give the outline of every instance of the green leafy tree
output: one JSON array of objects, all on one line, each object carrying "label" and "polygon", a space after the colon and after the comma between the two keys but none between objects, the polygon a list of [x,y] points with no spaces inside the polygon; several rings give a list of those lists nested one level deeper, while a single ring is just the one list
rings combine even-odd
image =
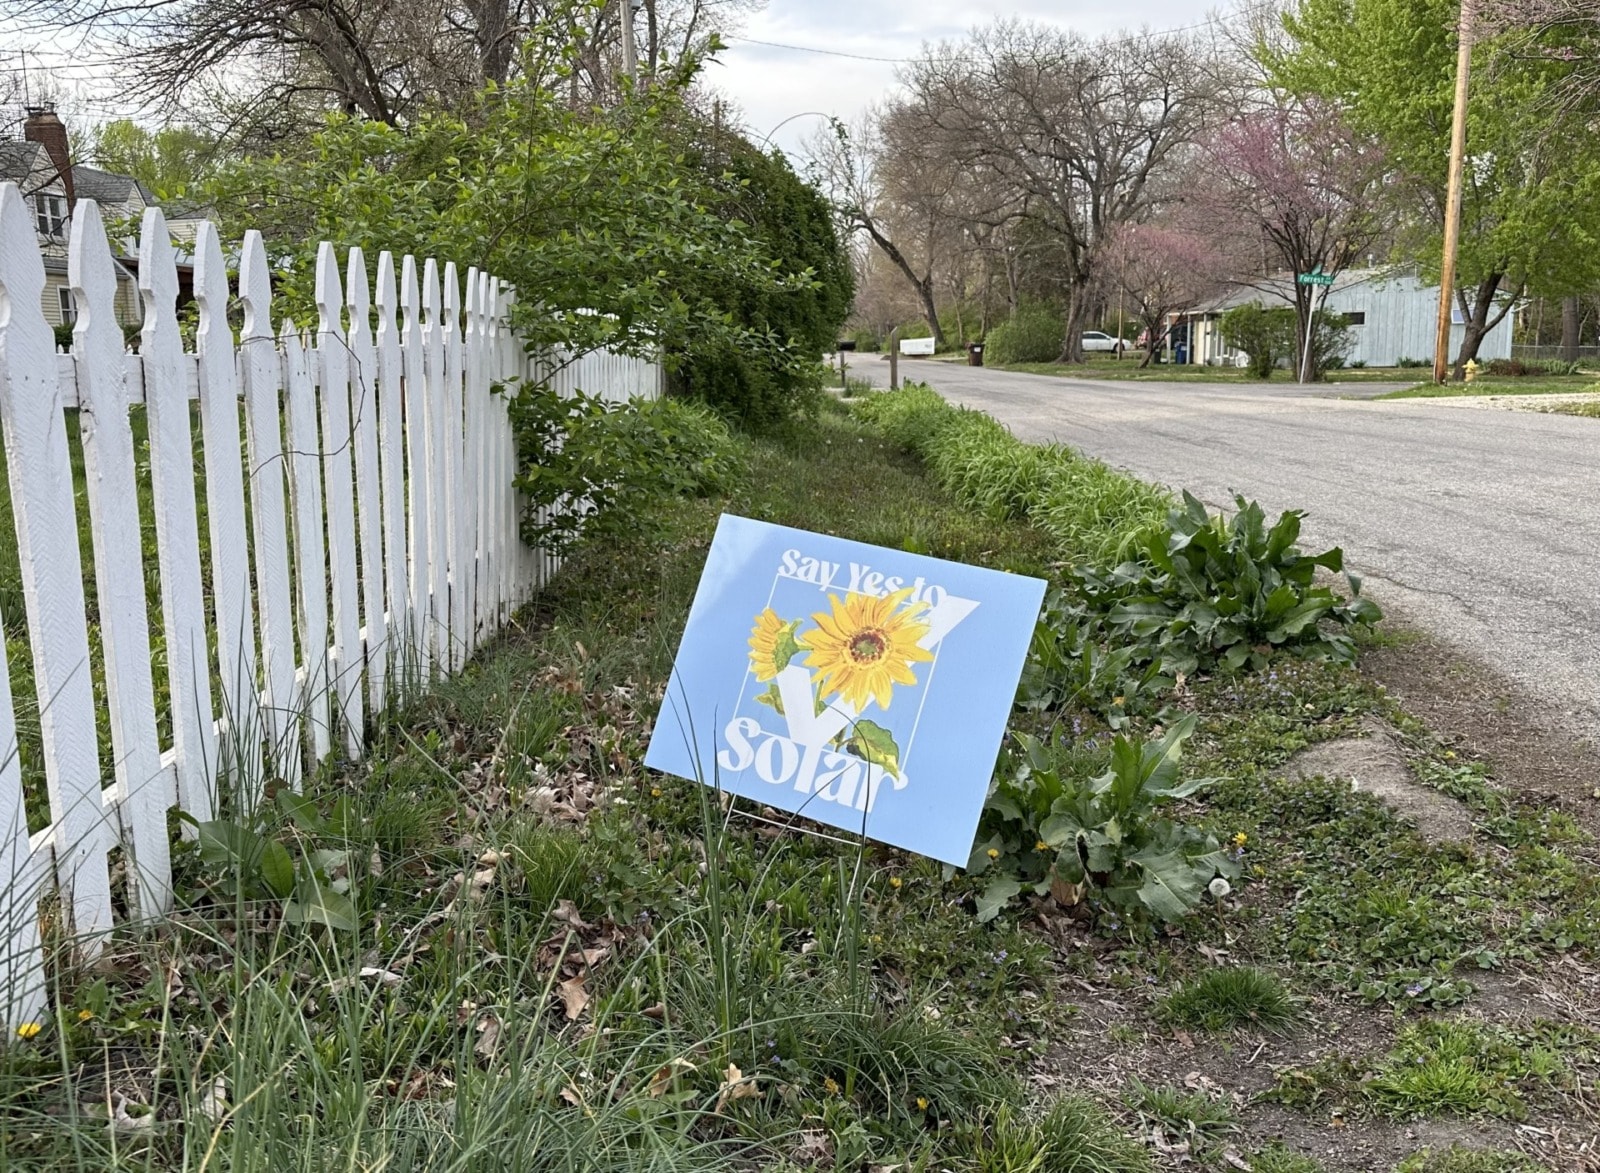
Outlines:
[{"label": "green leafy tree", "polygon": [[[275,289],[299,321],[313,313],[313,276],[317,242],[438,258],[490,271],[519,290],[513,321],[529,346],[576,353],[605,346],[624,351],[663,349],[677,370],[693,370],[710,356],[754,354],[796,379],[810,369],[833,301],[848,301],[849,288],[835,284],[824,299],[815,256],[800,260],[778,255],[782,234],[769,223],[754,224],[729,210],[742,184],[689,162],[696,126],[681,98],[694,67],[688,62],[679,73],[607,110],[576,110],[554,90],[524,81],[487,89],[469,112],[435,111],[406,127],[339,117],[288,154],[230,164],[207,187],[232,236],[250,227],[261,229],[279,269]],[[806,325],[783,333],[751,306],[802,306]],[[730,394],[705,396],[737,416],[741,406]]]},{"label": "green leafy tree", "polygon": [[174,126],[151,130],[125,118],[99,125],[93,132],[89,153],[95,166],[117,174],[132,176],[162,199],[182,197],[199,186],[210,172],[216,154],[216,143],[208,134],[194,127]]},{"label": "green leafy tree", "polygon": [[[1504,38],[1490,36],[1475,47],[1468,119],[1462,227],[1456,295],[1466,322],[1457,367],[1476,356],[1480,343],[1525,292],[1558,296],[1591,288],[1598,276],[1596,226],[1600,221],[1600,146],[1587,128],[1570,123],[1555,96],[1577,67],[1557,41],[1574,33],[1551,27],[1542,32],[1544,52],[1503,53]],[[1289,42],[1281,48],[1262,47],[1259,54],[1273,83],[1301,96],[1316,96],[1339,104],[1354,128],[1377,139],[1402,182],[1391,188],[1404,212],[1397,254],[1437,280],[1443,227],[1456,52],[1457,0],[1301,0],[1283,19]]]}]

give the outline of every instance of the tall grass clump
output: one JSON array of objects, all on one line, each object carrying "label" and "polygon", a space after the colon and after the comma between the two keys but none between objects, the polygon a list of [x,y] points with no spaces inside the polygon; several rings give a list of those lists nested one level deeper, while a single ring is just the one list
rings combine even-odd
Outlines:
[{"label": "tall grass clump", "polygon": [[1031,445],[1018,440],[1000,423],[984,413],[953,407],[928,386],[909,385],[900,391],[869,397],[856,410],[890,439],[922,458],[933,481],[961,502],[997,519],[1025,520],[1050,535],[1065,554],[1101,565],[1112,565],[1163,523],[1172,502],[1165,492],[1061,445]]}]

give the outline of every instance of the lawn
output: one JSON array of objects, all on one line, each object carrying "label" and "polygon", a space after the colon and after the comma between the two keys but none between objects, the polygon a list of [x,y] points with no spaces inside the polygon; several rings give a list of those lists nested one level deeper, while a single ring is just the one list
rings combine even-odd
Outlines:
[{"label": "lawn", "polygon": [[1600,376],[1589,370],[1572,375],[1552,376],[1541,375],[1516,377],[1480,375],[1471,382],[1453,382],[1441,385],[1428,382],[1390,392],[1378,397],[1384,399],[1506,395],[1543,395],[1600,392]]},{"label": "lawn", "polygon": [[1542,407],[1541,410],[1552,413],[1572,415],[1590,418],[1600,418],[1600,400],[1589,402],[1571,402],[1554,404]]},{"label": "lawn", "polygon": [[[1148,526],[1155,497],[1070,453],[1050,455],[1085,499],[1052,497],[1033,525],[983,486],[954,481],[955,460],[931,456],[940,479],[879,427],[836,403],[785,439],[735,439],[744,475],[729,497],[677,502],[663,524],[576,554],[514,632],[483,651],[461,675],[387,720],[367,762],[330,765],[299,800],[242,813],[250,834],[180,849],[178,918],[158,935],[123,932],[92,968],[61,952],[51,970],[57,1013],[0,1055],[0,1166],[8,1169],[797,1170],[1119,1173],[1170,1166],[1274,1171],[1518,1169],[1517,1156],[1428,1153],[1421,1118],[1447,1119],[1452,1142],[1487,1151],[1542,1143],[1585,1110],[1600,1034],[1532,993],[1594,972],[1600,921],[1592,841],[1570,818],[1499,786],[1486,763],[1459,757],[1354,667],[1283,657],[1241,674],[1199,672],[1116,722],[1137,741],[1195,713],[1182,773],[1220,781],[1168,813],[1228,842],[1240,879],[1159,932],[1094,901],[1016,898],[985,923],[975,913],[983,882],[887,848],[839,843],[761,809],[643,769],[639,762],[717,516],[722,510],[1023,573],[1057,575],[1064,559],[1124,548],[1118,532]],[[1471,829],[1465,841],[1429,837],[1338,775],[1291,782],[1283,770],[1305,748],[1340,744],[1365,729],[1392,740],[1422,792],[1459,804]],[[1114,737],[1103,707],[1056,701],[1016,712],[1013,728],[1036,739],[1041,767],[1081,782],[1107,769]],[[266,875],[269,838],[293,860],[317,858],[357,911],[353,926],[290,922]],[[1515,981],[1526,998],[1491,997]]]}]

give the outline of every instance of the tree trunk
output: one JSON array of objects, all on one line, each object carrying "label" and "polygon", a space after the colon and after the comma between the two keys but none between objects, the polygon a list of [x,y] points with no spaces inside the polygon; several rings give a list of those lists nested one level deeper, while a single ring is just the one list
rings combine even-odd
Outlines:
[{"label": "tree trunk", "polygon": [[1580,336],[1580,299],[1576,296],[1563,297],[1561,304],[1562,323],[1561,344],[1561,356],[1563,361],[1576,362],[1579,356]]},{"label": "tree trunk", "polygon": [[1064,334],[1061,354],[1057,361],[1063,364],[1080,364],[1084,361],[1082,347],[1082,324],[1088,308],[1087,282],[1079,282],[1069,293],[1068,307],[1064,320]]},{"label": "tree trunk", "polygon": [[938,319],[934,296],[932,273],[919,277],[899,248],[888,237],[884,235],[871,218],[857,212],[856,222],[867,231],[871,239],[890,260],[915,289],[923,314],[935,343],[936,350],[944,349],[945,343]]},{"label": "tree trunk", "polygon": [[1475,360],[1483,338],[1502,320],[1510,305],[1509,301],[1491,321],[1490,315],[1494,305],[1494,297],[1505,274],[1493,272],[1478,284],[1464,327],[1463,339],[1454,367],[1453,377],[1458,380],[1463,379],[1466,362]]}]

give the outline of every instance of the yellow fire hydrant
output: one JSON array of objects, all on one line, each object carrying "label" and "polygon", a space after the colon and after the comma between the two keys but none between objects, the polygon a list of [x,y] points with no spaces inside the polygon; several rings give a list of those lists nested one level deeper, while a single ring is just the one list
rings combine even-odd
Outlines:
[{"label": "yellow fire hydrant", "polygon": [[1470,383],[1474,381],[1479,369],[1478,364],[1473,360],[1469,359],[1464,366],[1464,378],[1465,382]]}]

